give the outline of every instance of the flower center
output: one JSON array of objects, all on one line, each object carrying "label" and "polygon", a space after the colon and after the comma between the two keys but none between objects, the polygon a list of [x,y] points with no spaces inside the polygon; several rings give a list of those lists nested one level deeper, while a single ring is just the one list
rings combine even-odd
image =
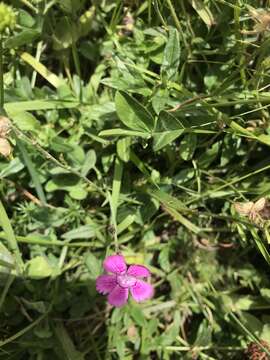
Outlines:
[{"label": "flower center", "polygon": [[135,285],[137,280],[136,279],[134,276],[126,275],[128,274],[124,274],[122,275],[118,275],[117,277],[117,281],[118,285],[124,288],[128,288],[133,286]]}]

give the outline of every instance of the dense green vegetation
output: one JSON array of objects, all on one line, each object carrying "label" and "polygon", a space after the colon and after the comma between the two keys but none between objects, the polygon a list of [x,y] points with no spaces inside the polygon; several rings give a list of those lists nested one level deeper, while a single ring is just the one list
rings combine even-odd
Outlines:
[{"label": "dense green vegetation", "polygon": [[[0,4],[0,103],[2,116],[0,120],[0,175],[1,179],[0,226],[0,267],[1,271],[0,314],[0,359],[68,360],[97,359],[245,359],[269,359],[270,329],[270,258],[269,247],[270,143],[269,90],[270,68],[270,1],[234,0],[10,0]],[[150,300],[139,304],[130,299],[125,307],[112,308],[96,290],[94,281],[102,272],[102,263],[105,257],[120,251],[129,263],[145,264],[151,271],[156,295]]]}]

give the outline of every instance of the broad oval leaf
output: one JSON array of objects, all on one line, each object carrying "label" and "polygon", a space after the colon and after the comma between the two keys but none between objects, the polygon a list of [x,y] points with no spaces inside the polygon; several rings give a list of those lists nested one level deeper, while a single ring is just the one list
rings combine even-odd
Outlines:
[{"label": "broad oval leaf", "polygon": [[42,279],[51,276],[53,272],[53,269],[45,257],[41,256],[37,256],[28,261],[26,265],[26,273],[29,278],[36,279]]},{"label": "broad oval leaf", "polygon": [[116,112],[122,122],[129,128],[134,130],[146,132],[150,133],[154,126],[154,119],[151,114],[147,111],[145,107],[127,93],[120,91],[116,93],[115,100]]},{"label": "broad oval leaf", "polygon": [[153,151],[157,151],[161,149],[172,142],[183,133],[184,129],[184,127],[182,123],[175,117],[169,113],[164,111],[162,111],[159,115],[155,132],[153,134]]}]

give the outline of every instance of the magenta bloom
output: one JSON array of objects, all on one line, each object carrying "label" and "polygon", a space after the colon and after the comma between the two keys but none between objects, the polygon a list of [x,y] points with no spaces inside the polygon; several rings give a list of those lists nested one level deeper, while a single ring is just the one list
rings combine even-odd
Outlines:
[{"label": "magenta bloom", "polygon": [[146,277],[150,277],[150,271],[145,266],[139,265],[131,265],[127,268],[124,257],[121,255],[113,255],[107,257],[104,261],[103,266],[106,271],[113,274],[107,274],[99,276],[96,281],[96,288],[99,293],[104,294],[108,294],[108,302],[115,307],[121,307],[127,303],[129,291],[136,302],[140,302],[149,299],[153,296],[154,291],[153,286],[140,279]]}]

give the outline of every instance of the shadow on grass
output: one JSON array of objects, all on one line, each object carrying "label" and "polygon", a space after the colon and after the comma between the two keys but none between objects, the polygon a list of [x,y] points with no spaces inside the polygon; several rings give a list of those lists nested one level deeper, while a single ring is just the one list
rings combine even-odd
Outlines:
[{"label": "shadow on grass", "polygon": [[5,297],[0,313],[0,359],[14,359],[18,360],[31,359],[59,359],[63,360],[104,359],[107,346],[107,335],[105,323],[105,313],[106,299],[96,293],[94,280],[77,281],[60,278],[53,280],[27,280],[15,278],[12,283]]}]

